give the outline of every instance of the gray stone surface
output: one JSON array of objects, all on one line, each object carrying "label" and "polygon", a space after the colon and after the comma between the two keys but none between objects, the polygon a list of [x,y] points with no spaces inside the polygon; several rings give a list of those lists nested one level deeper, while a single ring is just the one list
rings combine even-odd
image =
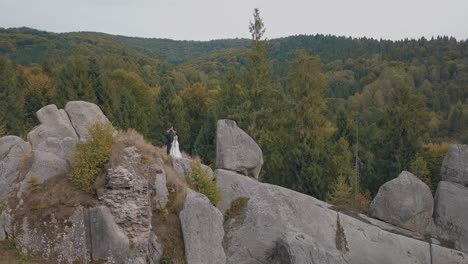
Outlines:
[{"label": "gray stone surface", "polygon": [[125,235],[130,238],[133,245],[132,252],[134,259],[145,259],[148,254],[148,246],[151,230],[151,211],[150,196],[148,178],[143,168],[147,167],[141,163],[141,156],[134,147],[129,147],[124,149],[122,158],[123,163],[108,169],[106,188],[99,192],[98,198],[103,204],[109,208],[116,222],[122,229]]},{"label": "gray stone surface", "polygon": [[443,181],[448,181],[461,184],[467,186],[468,186],[468,145],[455,144],[450,147],[446,156],[443,161],[441,171],[441,177]]},{"label": "gray stone surface", "polygon": [[[182,177],[186,177],[186,176],[191,174],[192,172],[191,166],[192,160],[184,158],[173,158],[173,166],[178,175]],[[203,171],[207,172],[207,174],[211,177],[213,177],[213,171],[210,167],[203,164],[201,164],[201,167]]]},{"label": "gray stone surface", "polygon": [[84,140],[88,132],[88,128],[92,125],[97,122],[108,123],[109,121],[100,108],[95,104],[83,101],[71,101],[66,104],[65,109],[70,119],[72,124],[76,131],[80,139],[80,140]]},{"label": "gray stone surface", "polygon": [[130,246],[128,238],[120,227],[115,222],[109,208],[102,206],[89,209],[89,219],[91,237],[92,253],[92,260],[106,260],[111,263],[126,263],[130,256]]},{"label": "gray stone surface", "polygon": [[160,264],[160,260],[163,255],[163,250],[162,246],[157,240],[157,236],[153,233],[152,232],[150,236],[149,251],[148,249],[149,254],[148,258],[150,264]]},{"label": "gray stone surface", "polygon": [[78,141],[78,137],[67,115],[64,110],[60,110],[54,105],[49,105],[40,109],[36,114],[41,124],[30,131],[27,137],[34,149],[42,142],[46,141],[49,138],[55,138],[59,140],[62,140],[68,137]]},{"label": "gray stone surface", "polygon": [[[272,250],[278,247],[278,242],[283,243],[283,254],[286,247],[296,258],[289,258],[285,263],[373,263],[386,264],[409,263],[425,264],[430,263],[430,248],[428,243],[387,231],[362,220],[339,213],[330,209],[329,205],[312,197],[277,186],[261,183],[245,176],[222,170],[216,170],[215,175],[219,186],[225,199],[218,206],[225,215],[232,215],[231,211],[226,209],[231,202],[241,197],[248,197],[248,202],[244,211],[235,217],[229,216],[224,223],[225,232],[224,245],[228,263],[267,263],[271,260]],[[314,256],[307,259],[307,254]]]},{"label": "gray stone surface", "polygon": [[438,185],[435,196],[434,218],[436,226],[439,230],[438,235],[446,239],[455,243],[455,248],[468,253],[468,189],[462,185],[446,181],[441,181]]},{"label": "gray stone surface", "polygon": [[377,227],[366,223],[347,215],[339,214],[339,224],[342,229],[342,233],[337,229],[336,238],[340,237],[344,244],[342,251],[349,263],[370,263],[387,264],[408,263],[429,264],[431,259],[430,248],[428,243],[418,240],[406,237],[401,235],[388,232]]},{"label": "gray stone surface", "polygon": [[275,247],[272,249],[269,263],[274,264],[286,264],[284,263],[293,264],[344,264],[348,263],[340,253],[338,250],[328,251],[324,251],[319,245],[314,238],[311,237],[306,234],[295,232],[288,232],[276,242]]},{"label": "gray stone surface", "polygon": [[53,137],[48,137],[43,141],[36,146],[35,150],[44,152],[48,152],[52,153],[61,158],[71,163],[73,159],[74,154],[77,142],[75,138],[67,137],[60,139]]},{"label": "gray stone surface", "polygon": [[216,207],[213,206],[207,197],[192,190],[188,190],[183,210],[180,213],[180,218],[185,247],[185,251],[186,259],[188,264],[203,264],[208,262],[215,264],[226,263],[226,256],[223,249],[222,244],[224,234],[223,225],[223,216]]},{"label": "gray stone surface", "polygon": [[380,219],[384,221],[413,231],[422,233],[426,230],[427,226],[431,223],[433,211],[433,199],[432,194],[428,186],[418,178],[409,172],[403,171],[398,177],[386,183],[380,187],[378,192],[371,204],[369,212],[370,216]]},{"label": "gray stone surface", "polygon": [[16,184],[20,179],[20,167],[26,163],[31,154],[31,147],[29,143],[25,142],[20,138],[15,136],[7,136],[0,138],[0,204],[2,204],[8,196],[14,189]]},{"label": "gray stone surface", "polygon": [[40,184],[49,179],[56,176],[65,176],[69,172],[70,168],[70,164],[65,160],[52,153],[34,150],[32,152],[32,164],[30,169],[23,181],[22,180],[21,185],[20,194],[28,190],[31,179],[34,178],[35,181]]},{"label": "gray stone surface", "polygon": [[8,239],[12,239],[13,235],[13,228],[12,223],[13,219],[11,215],[11,211],[7,209],[2,210],[4,211],[0,211],[0,240]]},{"label": "gray stone surface", "polygon": [[251,137],[237,126],[234,120],[219,120],[217,126],[216,167],[219,169],[224,169],[234,171],[251,177],[258,178],[263,162],[263,155],[261,149]]},{"label": "gray stone surface", "polygon": [[432,249],[431,247],[432,260],[431,264],[468,264],[468,254],[458,251],[451,249],[450,249],[436,245],[431,245]]},{"label": "gray stone surface", "polygon": [[[60,263],[88,263],[91,261],[88,249],[88,233],[86,228],[85,213],[86,209],[78,208],[69,219],[64,222],[58,222],[53,215],[50,216],[52,220],[48,221],[31,223],[28,218],[18,219],[14,227],[14,239],[17,245],[25,252],[29,254],[34,253],[46,259]],[[36,227],[41,225],[41,229]]]}]

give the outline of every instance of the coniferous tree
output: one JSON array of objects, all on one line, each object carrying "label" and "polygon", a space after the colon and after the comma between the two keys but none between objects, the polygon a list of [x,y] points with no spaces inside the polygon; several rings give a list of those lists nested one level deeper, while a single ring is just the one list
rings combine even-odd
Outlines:
[{"label": "coniferous tree", "polygon": [[24,124],[25,113],[24,108],[24,90],[23,86],[18,84],[18,82],[14,66],[12,65],[11,61],[4,59],[0,59],[0,112],[4,112],[4,120],[6,133],[20,136],[24,136],[26,132]]},{"label": "coniferous tree", "polygon": [[316,196],[320,198],[324,198],[329,188],[334,180],[332,176],[328,174],[324,165],[328,163],[329,157],[327,143],[334,131],[332,124],[325,118],[324,113],[326,109],[326,104],[324,96],[326,89],[326,82],[324,76],[321,72],[320,60],[318,58],[309,56],[304,53],[299,53],[298,59],[294,62],[288,83],[293,99],[293,135],[294,140],[291,147],[293,151],[288,157],[292,159],[289,162],[296,168],[293,178],[289,179],[288,185],[297,190]]},{"label": "coniferous tree", "polygon": [[194,145],[194,154],[200,157],[204,163],[210,165],[215,166],[216,158],[216,118],[214,113],[210,112],[207,117],[205,122],[199,132]]}]

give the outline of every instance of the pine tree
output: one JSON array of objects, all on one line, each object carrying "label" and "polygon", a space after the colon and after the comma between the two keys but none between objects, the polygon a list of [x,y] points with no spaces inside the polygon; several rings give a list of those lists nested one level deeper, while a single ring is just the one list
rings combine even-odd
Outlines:
[{"label": "pine tree", "polygon": [[289,78],[288,87],[292,95],[293,103],[293,136],[294,140],[291,145],[292,153],[288,156],[295,169],[293,174],[295,177],[290,179],[288,185],[295,189],[318,197],[323,199],[335,178],[326,172],[324,164],[329,163],[329,156],[327,144],[335,129],[329,121],[325,118],[324,113],[326,109],[326,103],[324,97],[326,86],[325,78],[321,72],[320,60],[318,58],[309,56],[304,53],[299,53],[298,59],[294,63]]},{"label": "pine tree", "polygon": [[4,112],[4,120],[5,124],[4,126],[6,133],[20,136],[24,136],[26,132],[24,122],[25,117],[24,102],[24,86],[19,84],[14,67],[10,61],[5,59],[0,59],[0,112]]},{"label": "pine tree", "polygon": [[212,165],[214,166],[216,161],[216,118],[214,113],[210,112],[207,117],[205,122],[200,130],[198,135],[194,144],[194,154],[200,157],[205,164]]}]

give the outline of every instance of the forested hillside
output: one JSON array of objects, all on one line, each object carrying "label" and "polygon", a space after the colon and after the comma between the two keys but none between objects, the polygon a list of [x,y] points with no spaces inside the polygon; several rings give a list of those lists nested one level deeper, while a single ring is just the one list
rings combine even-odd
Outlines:
[{"label": "forested hillside", "polygon": [[198,155],[209,165],[215,161],[215,133],[216,119],[232,118],[255,139],[264,151],[265,161],[263,180],[322,198],[337,199],[337,193],[365,196],[376,192],[383,183],[397,176],[401,170],[409,170],[434,186],[439,182],[439,169],[449,143],[455,142],[468,143],[468,42],[447,38],[391,41],[316,35],[264,40],[264,24],[256,12],[254,22],[250,26],[252,40],[238,39],[201,42],[135,38],[88,32],[56,34],[25,28],[0,30],[0,134],[15,134],[23,137],[36,124],[35,111],[51,102],[63,108],[65,102],[78,99],[98,103],[116,127],[135,128],[156,144],[162,144],[164,128],[172,126],[179,132],[182,149],[193,155]]}]

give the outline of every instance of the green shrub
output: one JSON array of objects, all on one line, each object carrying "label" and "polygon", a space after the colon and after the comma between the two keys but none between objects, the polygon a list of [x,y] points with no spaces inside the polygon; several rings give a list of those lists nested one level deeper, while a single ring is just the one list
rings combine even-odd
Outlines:
[{"label": "green shrub", "polygon": [[98,122],[89,127],[88,131],[88,135],[85,142],[79,143],[75,152],[72,164],[72,170],[70,179],[73,184],[82,190],[88,192],[92,192],[94,183],[98,175],[102,173],[105,165],[108,161],[112,151],[113,139],[112,135],[113,131],[112,127],[109,123],[105,124]]},{"label": "green shrub", "polygon": [[209,176],[207,171],[203,171],[199,162],[193,161],[191,165],[192,172],[187,179],[189,184],[192,189],[204,195],[210,200],[212,204],[216,205],[222,198],[218,187],[211,177]]},{"label": "green shrub", "polygon": [[159,262],[161,264],[173,264],[173,262],[170,257],[166,256],[165,256],[161,257],[161,258]]},{"label": "green shrub", "polygon": [[33,192],[39,189],[40,187],[40,183],[38,181],[37,177],[33,176],[31,176],[28,182],[30,192]]}]

